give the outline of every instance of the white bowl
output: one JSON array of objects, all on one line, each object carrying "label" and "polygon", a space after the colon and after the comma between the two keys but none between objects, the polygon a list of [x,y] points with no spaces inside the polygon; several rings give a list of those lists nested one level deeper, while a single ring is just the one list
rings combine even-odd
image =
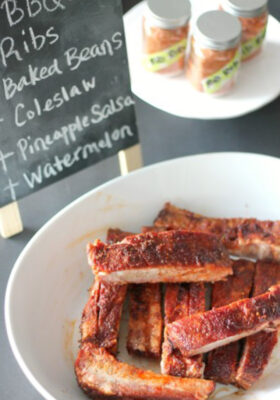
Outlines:
[{"label": "white bowl", "polygon": [[[5,307],[6,326],[11,346],[17,360],[26,376],[39,392],[48,400],[77,400],[86,398],[77,385],[73,370],[73,363],[78,347],[79,331],[79,321],[82,309],[87,299],[87,290],[92,282],[92,274],[87,264],[85,248],[87,242],[98,237],[104,239],[108,227],[119,227],[125,230],[138,232],[142,225],[151,224],[157,213],[164,203],[169,200],[175,204],[206,215],[222,217],[247,217],[252,216],[264,219],[280,219],[280,187],[279,183],[280,161],[275,158],[251,154],[233,153],[220,153],[187,157],[166,162],[142,169],[125,177],[116,179],[86,194],[60,212],[45,225],[33,238],[19,257],[10,276],[6,294]],[[266,372],[266,376],[246,394],[244,398],[259,400],[270,398],[270,400],[279,399],[280,393],[280,368],[278,359],[279,349],[275,349],[273,361]],[[230,388],[218,387],[216,399],[231,392]],[[120,357],[131,362],[122,349]],[[122,344],[125,340],[125,335],[122,331]]]}]

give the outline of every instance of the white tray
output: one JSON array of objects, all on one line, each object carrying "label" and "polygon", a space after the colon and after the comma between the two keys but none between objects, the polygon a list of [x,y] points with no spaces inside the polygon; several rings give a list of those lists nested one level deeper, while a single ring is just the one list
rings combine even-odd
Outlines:
[{"label": "white tray", "polygon": [[[187,118],[210,119],[221,119],[238,117],[258,109],[278,97],[280,93],[280,23],[271,15],[269,19],[266,40],[262,53],[254,59],[243,64],[235,88],[225,96],[216,98],[210,97],[194,90],[183,74],[176,77],[170,78],[145,71],[141,64],[142,31],[141,26],[144,2],[141,2],[124,15],[124,20],[132,88],[133,93],[141,99],[153,106],[174,115]],[[194,18],[204,10],[217,8],[217,0],[196,0],[193,9]]]}]

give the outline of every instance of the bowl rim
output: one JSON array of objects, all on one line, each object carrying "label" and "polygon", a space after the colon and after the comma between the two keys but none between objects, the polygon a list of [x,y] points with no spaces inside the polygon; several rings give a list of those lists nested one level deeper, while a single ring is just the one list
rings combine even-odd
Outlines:
[{"label": "bowl rim", "polygon": [[40,236],[44,234],[53,223],[78,204],[101,190],[110,186],[129,177],[135,177],[153,170],[159,169],[163,166],[174,163],[180,163],[190,159],[217,158],[242,158],[246,159],[251,158],[257,158],[260,160],[268,160],[280,162],[280,158],[264,154],[247,152],[236,152],[214,152],[202,153],[175,158],[148,165],[123,176],[119,176],[104,183],[90,190],[68,204],[54,215],[38,230],[25,246],[22,250],[13,266],[9,276],[5,294],[4,305],[4,317],[7,335],[12,352],[23,373],[31,384],[44,399],[49,400],[56,400],[40,382],[36,379],[24,360],[18,347],[14,336],[11,321],[11,302],[13,290],[13,286],[18,272],[21,267],[21,263],[25,256]]}]

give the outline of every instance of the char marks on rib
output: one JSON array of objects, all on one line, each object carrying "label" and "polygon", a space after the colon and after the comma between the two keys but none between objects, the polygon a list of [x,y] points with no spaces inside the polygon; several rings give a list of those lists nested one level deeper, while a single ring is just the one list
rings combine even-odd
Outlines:
[{"label": "char marks on rib", "polygon": [[[255,263],[245,260],[239,260],[233,263],[234,274],[225,281],[217,282],[213,285],[212,292],[212,308],[221,307],[241,299],[249,297],[252,288],[255,268]],[[221,347],[214,350],[208,354],[205,372],[205,377],[208,379],[212,379],[218,382],[226,384],[234,383],[238,364],[238,358],[240,347],[240,342],[237,341]]]},{"label": "char marks on rib", "polygon": [[[183,283],[181,284],[167,284],[165,294],[164,306],[165,312],[165,326],[170,323],[189,315],[205,311],[205,287],[203,283],[191,283],[189,284]],[[201,355],[190,357],[183,356],[178,349],[174,349],[165,333],[162,351],[161,370],[163,374],[183,377],[202,378],[203,374],[204,366],[203,360]]]},{"label": "char marks on rib", "polygon": [[168,338],[174,347],[179,349],[184,356],[191,356],[212,350],[256,333],[262,330],[277,326],[280,322],[280,284],[270,288],[268,292],[258,296],[237,301],[226,306],[221,307],[199,314],[184,318],[167,325],[166,331]]},{"label": "char marks on rib", "polygon": [[129,319],[128,328],[127,349],[129,353],[152,358],[160,358],[161,350],[162,336],[163,322],[161,308],[161,292],[159,284],[140,284],[138,285],[130,285],[129,295]]},{"label": "char marks on rib", "polygon": [[[277,330],[270,332],[263,331],[246,338],[242,356],[240,362],[236,377],[236,383],[244,389],[249,389],[261,376],[270,359],[272,352],[278,341],[278,335]],[[259,295],[267,291],[270,286],[280,283],[280,264],[267,262],[258,262],[256,268],[254,287],[253,294],[255,296]]]},{"label": "char marks on rib", "polygon": [[165,227],[165,229],[183,229],[194,232],[201,232],[214,234],[221,239],[227,249],[233,254],[245,257],[253,257],[259,259],[265,259],[280,260],[280,221],[262,221],[251,218],[247,219],[241,218],[231,218],[227,219],[217,218],[208,218],[176,207],[167,202],[164,207],[160,212],[155,221],[155,227]]},{"label": "char marks on rib", "polygon": [[110,245],[107,245],[98,240],[93,244],[89,244],[88,249],[88,254],[89,262],[92,267],[95,274],[102,275],[102,279],[121,284],[130,283],[140,283],[175,282],[190,281],[194,282],[203,281],[214,281],[219,280],[232,273],[232,263],[228,256],[226,251],[215,236],[201,233],[192,233],[184,231],[166,231],[158,233],[150,232],[127,237],[122,242]]},{"label": "char marks on rib", "polygon": [[210,381],[194,379],[186,379],[161,375],[139,369],[127,364],[120,362],[103,348],[97,348],[92,343],[88,342],[82,344],[75,365],[76,376],[79,384],[86,393],[93,398],[121,399],[128,400],[134,399],[157,400],[206,400],[214,390],[215,386],[214,382]]},{"label": "char marks on rib", "polygon": [[106,241],[107,244],[111,244],[119,242],[126,238],[128,236],[134,235],[134,234],[130,232],[124,231],[118,228],[109,228],[107,232],[107,236]]}]

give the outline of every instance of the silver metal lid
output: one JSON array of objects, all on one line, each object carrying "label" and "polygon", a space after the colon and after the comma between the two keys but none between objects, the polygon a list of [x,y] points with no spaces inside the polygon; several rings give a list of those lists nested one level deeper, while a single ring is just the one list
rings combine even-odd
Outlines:
[{"label": "silver metal lid", "polygon": [[199,17],[196,22],[194,28],[194,38],[201,46],[217,50],[224,50],[236,47],[241,40],[242,28],[240,21],[235,17],[223,11],[218,10],[216,11],[210,11],[206,12]]},{"label": "silver metal lid", "polygon": [[187,23],[191,16],[191,5],[189,0],[147,0],[146,5],[146,16],[152,20],[155,25],[164,29],[171,29],[183,26]]},{"label": "silver metal lid", "polygon": [[223,9],[228,12],[234,15],[239,17],[250,18],[258,16],[262,14],[268,10],[268,0],[222,0],[221,4]]}]

